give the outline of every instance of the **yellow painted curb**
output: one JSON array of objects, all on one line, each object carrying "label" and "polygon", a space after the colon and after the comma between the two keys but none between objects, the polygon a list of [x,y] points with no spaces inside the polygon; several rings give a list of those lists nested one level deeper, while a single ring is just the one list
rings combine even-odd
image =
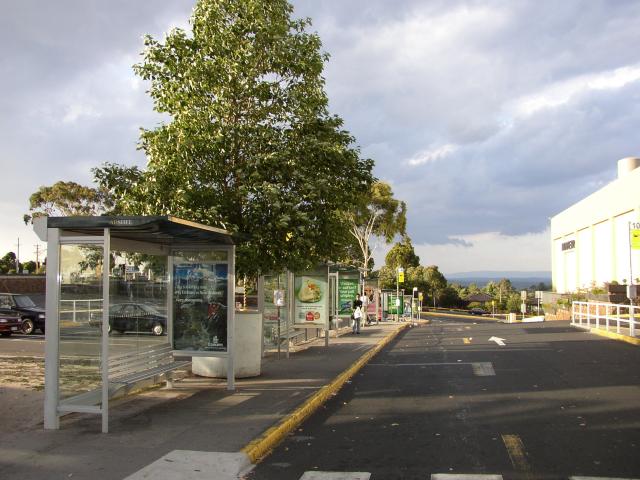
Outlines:
[{"label": "yellow painted curb", "polygon": [[578,324],[570,324],[573,326],[585,330],[590,333],[596,334],[596,335],[616,340],[618,340],[634,345],[640,345],[640,338],[637,338],[604,330],[596,328],[590,327],[581,326]]},{"label": "yellow painted curb", "polygon": [[388,335],[374,347],[363,355],[346,370],[339,375],[330,383],[322,387],[300,406],[276,425],[265,431],[262,435],[245,446],[241,451],[245,453],[254,464],[267,455],[285,436],[299,425],[336,392],[374,356],[403,330],[411,325],[407,323],[402,325]]}]

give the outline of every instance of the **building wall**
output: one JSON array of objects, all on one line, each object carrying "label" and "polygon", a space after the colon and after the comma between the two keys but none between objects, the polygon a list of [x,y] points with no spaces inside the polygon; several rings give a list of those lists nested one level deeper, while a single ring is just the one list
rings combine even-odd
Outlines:
[{"label": "building wall", "polygon": [[[620,283],[629,282],[630,276],[629,221],[640,221],[640,168],[636,168],[555,216],[551,220],[552,262],[552,280],[554,289],[561,294],[602,285],[606,282],[616,281]],[[632,271],[634,279],[640,277],[640,251],[632,251]]]}]

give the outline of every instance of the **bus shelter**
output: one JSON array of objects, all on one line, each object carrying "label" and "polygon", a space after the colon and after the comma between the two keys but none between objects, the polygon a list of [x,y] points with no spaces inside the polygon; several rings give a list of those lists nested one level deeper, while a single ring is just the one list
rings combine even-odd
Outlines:
[{"label": "bus shelter", "polygon": [[181,358],[208,357],[217,358],[226,363],[227,388],[234,389],[235,325],[234,291],[235,281],[235,240],[227,231],[169,216],[102,216],[98,217],[42,217],[34,221],[34,228],[40,239],[47,242],[48,253],[47,264],[44,429],[58,429],[60,416],[71,412],[92,413],[102,415],[102,431],[107,432],[109,399],[123,372],[142,378],[145,371],[161,372],[156,360],[166,352]]}]

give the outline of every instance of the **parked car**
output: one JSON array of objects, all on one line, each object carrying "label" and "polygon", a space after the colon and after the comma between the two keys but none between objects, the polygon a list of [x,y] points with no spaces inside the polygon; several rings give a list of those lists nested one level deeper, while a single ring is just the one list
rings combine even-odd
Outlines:
[{"label": "parked car", "polygon": [[487,311],[481,308],[477,307],[475,308],[473,308],[469,311],[471,315],[484,315],[488,313]]},{"label": "parked car", "polygon": [[[157,335],[162,335],[166,333],[167,325],[167,320],[166,315],[162,314],[152,305],[133,303],[111,304],[109,311],[109,323],[108,330],[110,334],[113,331],[123,334],[128,331],[139,332],[148,332]],[[101,314],[95,314],[89,319],[89,324],[96,327],[102,327],[102,319]]]},{"label": "parked car", "polygon": [[24,294],[0,293],[0,309],[9,309],[18,313],[21,319],[21,329],[24,334],[31,334],[37,329],[44,333],[45,331],[45,310],[37,306],[29,296]]},{"label": "parked car", "polygon": [[10,309],[0,308],[0,335],[6,337],[10,336],[14,333],[19,333],[21,329],[22,322],[20,314]]}]

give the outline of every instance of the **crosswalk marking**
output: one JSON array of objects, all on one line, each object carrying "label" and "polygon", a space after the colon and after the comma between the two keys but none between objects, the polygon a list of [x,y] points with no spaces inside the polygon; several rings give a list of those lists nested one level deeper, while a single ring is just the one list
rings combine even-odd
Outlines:
[{"label": "crosswalk marking", "polygon": [[482,474],[431,474],[431,480],[501,480],[503,479],[502,475]]},{"label": "crosswalk marking", "polygon": [[633,479],[628,478],[610,477],[601,477],[579,476],[573,476],[568,478],[570,479],[568,480],[635,480]]},{"label": "crosswalk marking", "polygon": [[476,376],[495,376],[495,372],[493,366],[491,362],[477,362],[472,364],[473,371]]},{"label": "crosswalk marking", "polygon": [[514,468],[522,472],[530,472],[530,467],[527,460],[523,442],[518,435],[501,435],[512,464]]},{"label": "crosswalk marking", "polygon": [[369,480],[372,474],[368,472],[336,472],[314,471],[306,471],[300,479],[301,480]]}]

